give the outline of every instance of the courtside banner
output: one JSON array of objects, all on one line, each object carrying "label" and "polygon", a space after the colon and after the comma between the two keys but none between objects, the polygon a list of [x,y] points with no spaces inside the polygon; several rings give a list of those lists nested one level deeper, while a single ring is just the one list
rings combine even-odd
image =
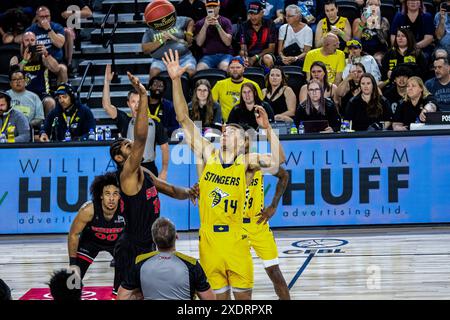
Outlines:
[{"label": "courtside banner", "polygon": [[[109,155],[109,146],[91,146],[87,145],[79,147],[58,146],[46,148],[0,148],[0,166],[2,170],[0,188],[0,234],[31,233],[68,233],[71,224],[81,205],[90,198],[89,187],[95,176],[116,169]],[[175,201],[161,194],[161,214],[168,217],[182,230],[188,230],[188,215],[189,205],[188,201]],[[169,163],[169,181],[174,184],[184,186],[189,186],[189,172]]]},{"label": "courtside banner", "polygon": [[[282,141],[286,156],[286,168],[289,173],[289,183],[275,215],[271,220],[270,225],[276,227],[389,224],[432,223],[450,222],[450,136],[404,136],[400,137],[362,138],[320,140]],[[266,205],[270,204],[275,191],[277,179],[265,174]]]}]

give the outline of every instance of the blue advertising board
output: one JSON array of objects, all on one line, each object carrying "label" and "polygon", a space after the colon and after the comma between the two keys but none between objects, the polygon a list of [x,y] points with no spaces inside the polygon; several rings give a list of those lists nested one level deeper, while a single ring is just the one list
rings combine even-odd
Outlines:
[{"label": "blue advertising board", "polygon": [[[326,139],[314,140],[282,140],[287,159],[285,167],[289,173],[289,183],[271,223],[273,227],[359,225],[428,223],[441,223],[450,222],[450,148],[450,136],[404,136],[400,137]],[[0,234],[31,233],[67,233],[80,205],[90,198],[88,188],[96,175],[115,169],[109,157],[108,146],[86,146],[79,147],[0,148],[0,165],[2,169],[2,182],[0,186]],[[194,158],[186,145],[170,145],[171,159],[168,172],[168,181],[173,184],[186,187],[195,183],[198,179]],[[186,201],[177,200],[161,195],[161,214],[173,220],[179,230],[199,229],[198,208]],[[265,203],[269,204],[274,194],[278,179],[265,174]],[[266,143],[259,143],[258,150],[265,151]],[[161,158],[159,154],[155,163],[160,168]]]}]

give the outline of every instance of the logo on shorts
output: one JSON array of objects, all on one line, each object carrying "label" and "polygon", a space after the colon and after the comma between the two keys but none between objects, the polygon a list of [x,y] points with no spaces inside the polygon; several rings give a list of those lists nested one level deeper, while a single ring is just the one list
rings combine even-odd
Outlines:
[{"label": "logo on shorts", "polygon": [[219,188],[216,188],[208,195],[213,199],[212,204],[212,208],[213,208],[219,204],[221,202],[222,198],[228,197],[230,195]]}]

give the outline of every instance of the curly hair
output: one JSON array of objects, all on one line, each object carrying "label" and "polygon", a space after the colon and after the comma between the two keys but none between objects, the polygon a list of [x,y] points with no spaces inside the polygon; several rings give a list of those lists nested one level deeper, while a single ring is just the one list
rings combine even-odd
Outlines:
[{"label": "curly hair", "polygon": [[111,185],[115,186],[119,189],[119,185],[117,180],[117,176],[116,172],[108,172],[102,175],[96,176],[90,187],[90,193],[93,201],[97,203],[101,201],[101,195],[102,197],[104,187]]}]

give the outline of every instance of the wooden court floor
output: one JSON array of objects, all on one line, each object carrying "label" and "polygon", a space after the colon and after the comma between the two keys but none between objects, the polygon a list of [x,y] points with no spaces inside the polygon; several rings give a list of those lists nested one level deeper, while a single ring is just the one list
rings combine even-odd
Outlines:
[{"label": "wooden court floor", "polygon": [[[337,229],[283,229],[274,231],[280,254],[280,266],[289,285],[292,298],[297,300],[318,299],[450,299],[450,226],[420,226],[416,227]],[[67,256],[66,235],[41,235],[39,236],[0,236],[0,277],[11,287],[13,298],[18,299],[31,288],[43,288],[53,270],[67,266],[68,260]],[[111,257],[106,253],[101,253],[89,270],[84,280],[85,286],[108,286],[112,284],[113,269],[109,267]],[[254,299],[276,299],[272,285],[263,268],[261,261],[254,255],[255,277]],[[198,234],[194,232],[180,233],[180,239],[177,243],[177,250],[198,258]]]}]

